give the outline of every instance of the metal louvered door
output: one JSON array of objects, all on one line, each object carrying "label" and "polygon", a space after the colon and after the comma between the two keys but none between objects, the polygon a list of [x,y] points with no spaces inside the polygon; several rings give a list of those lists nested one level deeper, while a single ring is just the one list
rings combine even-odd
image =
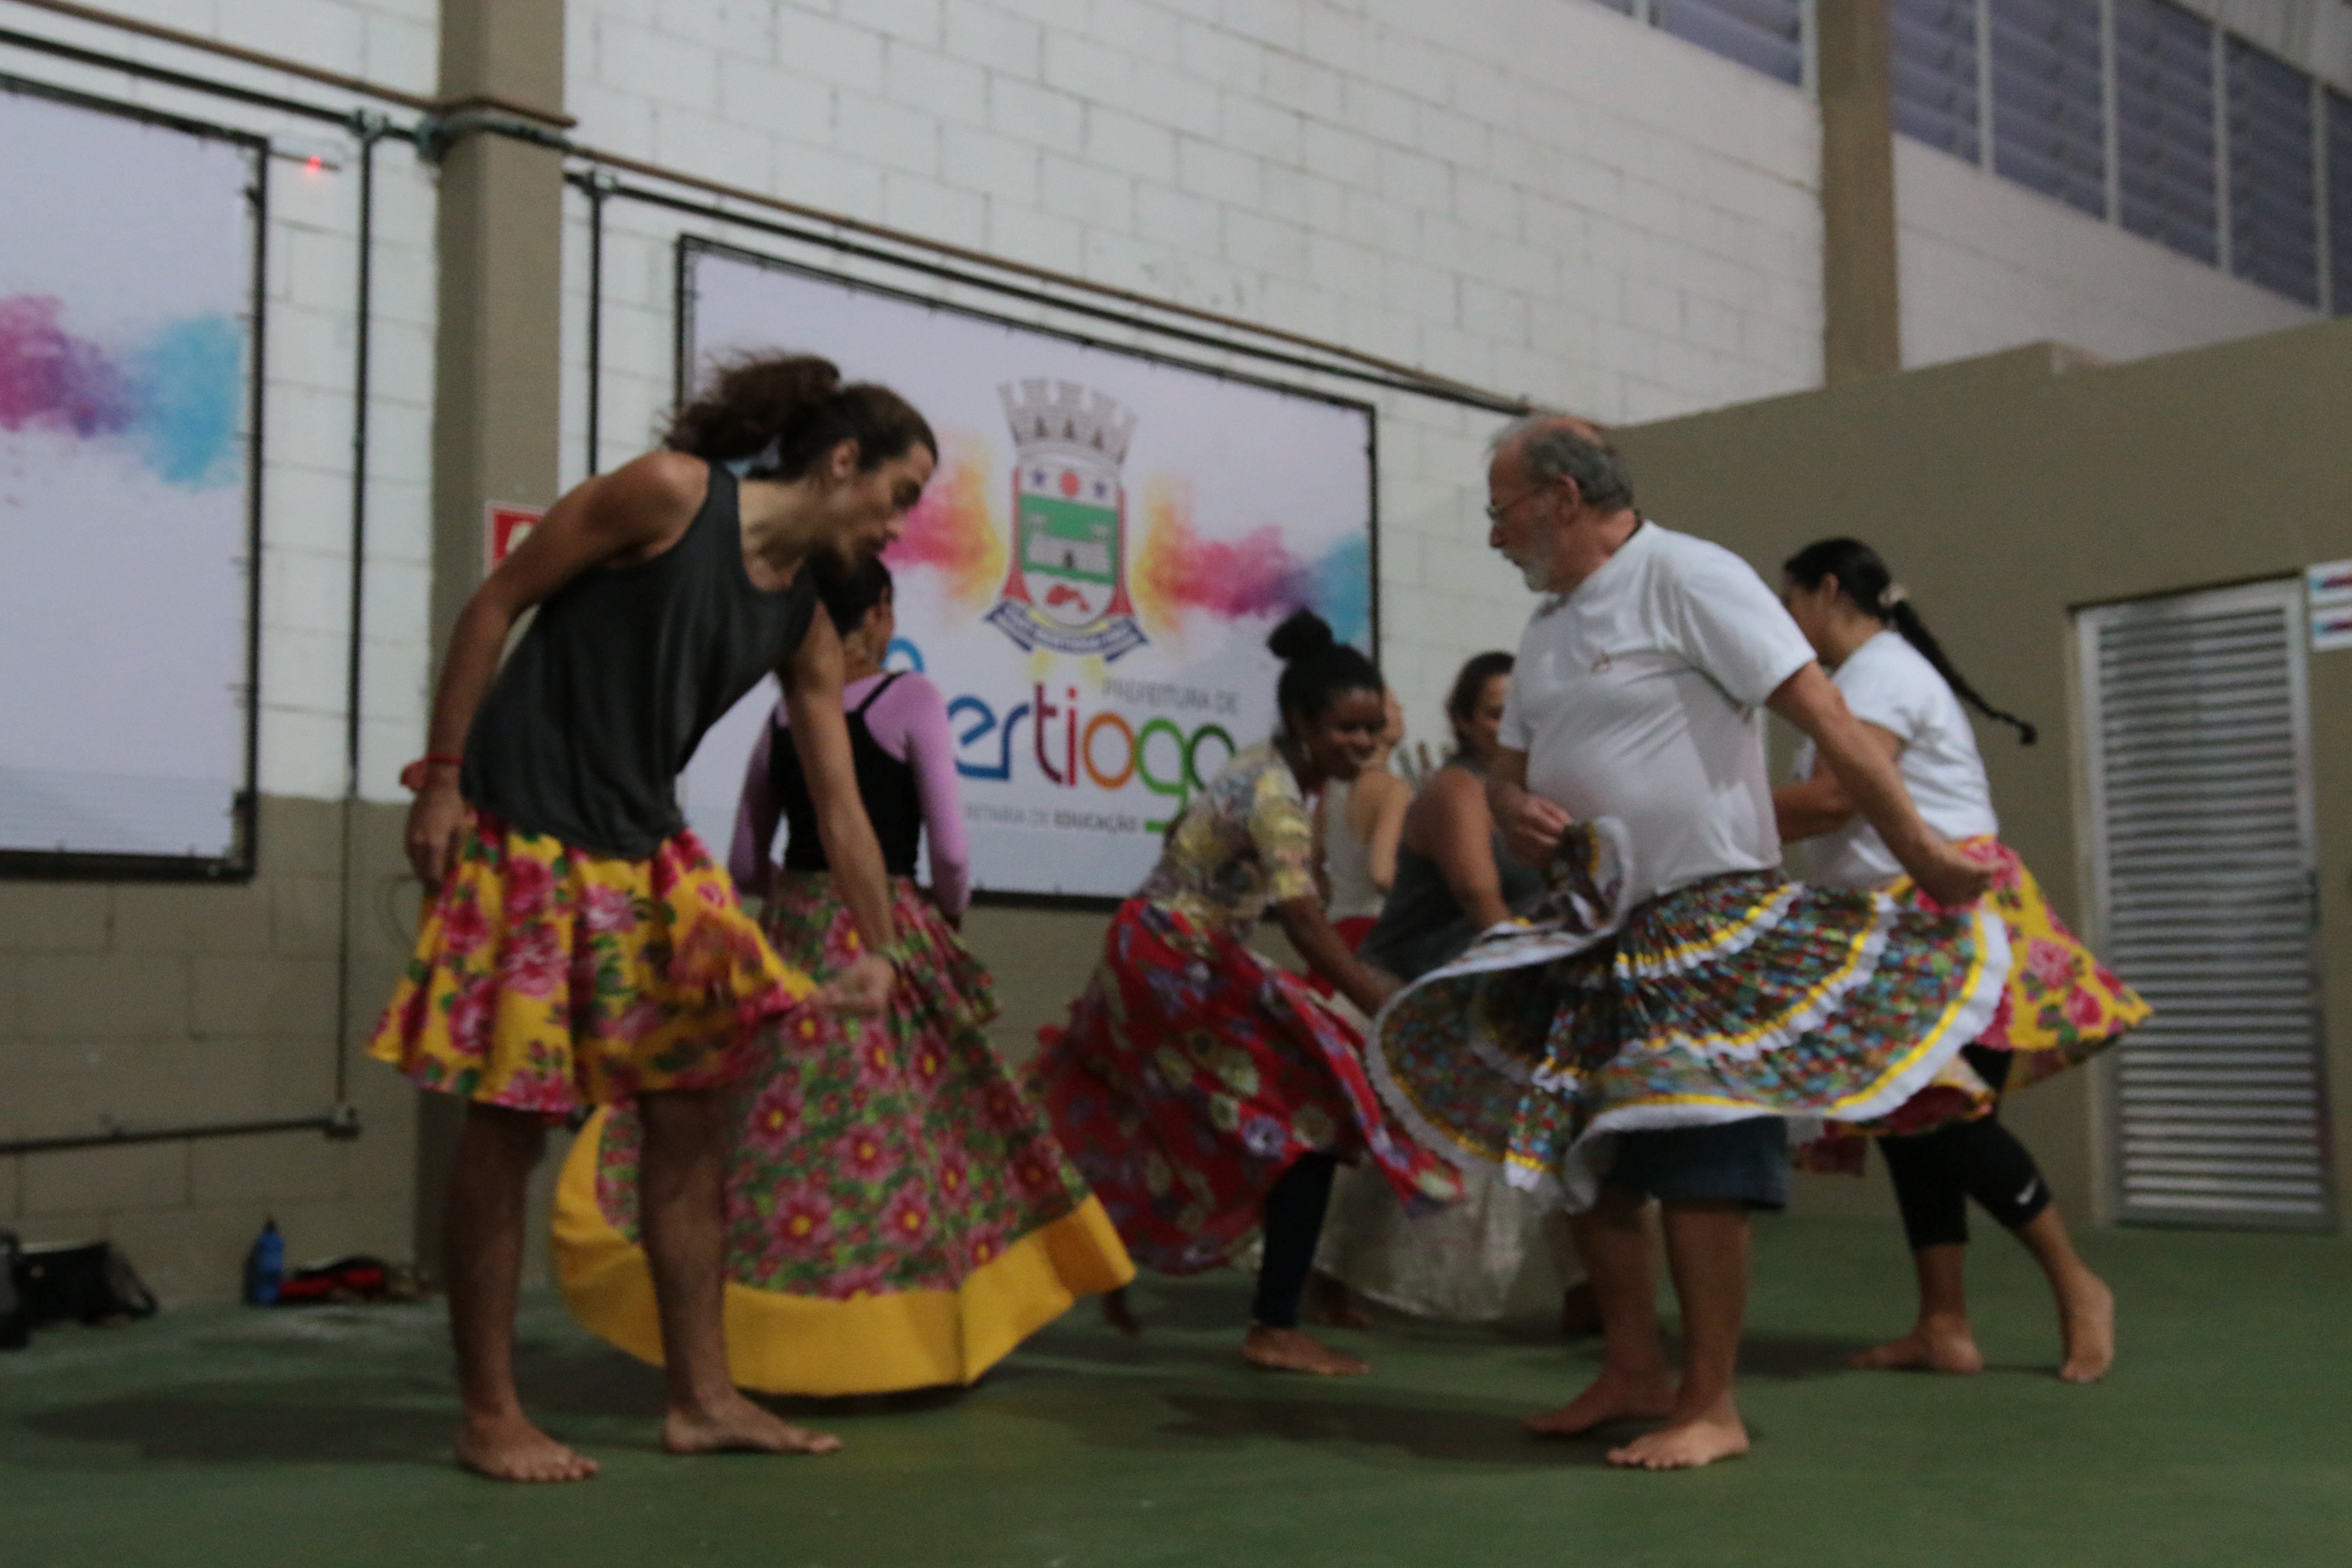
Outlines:
[{"label": "metal louvered door", "polygon": [[2094,888],[2101,955],[2155,1006],[2155,1016],[2112,1052],[2108,1166],[2116,1217],[2127,1221],[2247,1228],[2326,1228],[2331,1223],[2315,935],[2316,886],[2302,584],[2284,581],[2084,610],[2076,616],[2094,825]]}]

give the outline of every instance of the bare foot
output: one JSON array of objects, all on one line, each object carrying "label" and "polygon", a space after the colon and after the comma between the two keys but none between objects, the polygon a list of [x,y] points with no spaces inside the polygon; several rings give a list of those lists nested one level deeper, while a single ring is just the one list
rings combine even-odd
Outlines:
[{"label": "bare foot", "polygon": [[1935,1320],[1923,1321],[1908,1335],[1851,1356],[1848,1365],[1860,1370],[1923,1370],[1956,1375],[1971,1375],[1983,1370],[1983,1358],[1966,1321]]},{"label": "bare foot", "polygon": [[1540,1436],[1574,1436],[1613,1421],[1655,1419],[1666,1415],[1673,1407],[1674,1384],[1664,1366],[1633,1373],[1605,1367],[1593,1384],[1561,1408],[1524,1418],[1522,1425],[1529,1433]]},{"label": "bare foot", "polygon": [[1601,1332],[1602,1325],[1596,1298],[1590,1281],[1586,1279],[1570,1287],[1563,1293],[1560,1316],[1560,1330],[1564,1336],[1574,1338],[1586,1337]]},{"label": "bare foot", "polygon": [[1143,1326],[1133,1312],[1127,1288],[1121,1287],[1105,1293],[1101,1299],[1101,1310],[1107,1323],[1122,1334],[1131,1338],[1142,1336]]},{"label": "bare foot", "polygon": [[2105,1377],[2115,1360],[2114,1296],[2111,1289],[2095,1277],[2085,1275],[2085,1283],[2062,1304],[2062,1335],[2064,1355],[2058,1375],[2069,1384],[2086,1384]]},{"label": "bare foot", "polygon": [[1250,1329],[1242,1351],[1244,1361],[1261,1369],[1299,1373],[1321,1376],[1353,1376],[1370,1373],[1370,1363],[1330,1349],[1295,1329],[1276,1329],[1256,1324]]},{"label": "bare foot", "polygon": [[460,1467],[490,1479],[521,1483],[547,1483],[582,1480],[598,1474],[598,1462],[580,1455],[540,1430],[519,1412],[501,1416],[464,1416],[455,1444],[455,1456]]},{"label": "bare foot", "polygon": [[1695,1468],[1747,1454],[1749,1445],[1747,1430],[1737,1415],[1711,1415],[1666,1426],[1609,1452],[1607,1459],[1612,1466],[1655,1470]]},{"label": "bare foot", "polygon": [[1341,1281],[1326,1274],[1317,1272],[1311,1275],[1306,1294],[1306,1307],[1312,1321],[1328,1326],[1366,1331],[1374,1326],[1374,1321]]},{"label": "bare foot", "polygon": [[839,1437],[789,1424],[730,1388],[724,1396],[696,1411],[673,1407],[666,1417],[661,1447],[673,1455],[701,1455],[730,1452],[827,1454],[842,1447]]}]

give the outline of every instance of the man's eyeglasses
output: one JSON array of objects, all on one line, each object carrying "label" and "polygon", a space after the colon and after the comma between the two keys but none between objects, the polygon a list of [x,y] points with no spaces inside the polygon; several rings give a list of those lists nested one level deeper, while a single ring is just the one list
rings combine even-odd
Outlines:
[{"label": "man's eyeglasses", "polygon": [[1485,514],[1491,524],[1500,524],[1512,510],[1528,500],[1543,493],[1545,487],[1538,486],[1526,490],[1511,500],[1499,505],[1490,504],[1484,509]]}]

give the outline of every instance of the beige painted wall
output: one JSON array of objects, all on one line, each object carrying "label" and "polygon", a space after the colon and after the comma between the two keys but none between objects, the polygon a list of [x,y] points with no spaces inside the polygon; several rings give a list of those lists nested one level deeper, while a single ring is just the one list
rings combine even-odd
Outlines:
[{"label": "beige painted wall", "polygon": [[[2085,913],[2068,686],[2072,606],[2299,574],[2305,564],[2352,555],[2352,321],[2115,367],[2093,368],[2054,344],[1620,431],[1648,514],[1737,549],[1777,583],[1779,561],[1814,538],[1852,533],[1881,550],[1961,669],[1993,700],[2042,723],[2042,743],[2026,750],[1997,726],[1979,731],[2005,832],[2070,921]],[[2322,941],[2335,1125],[2352,1118],[2352,841],[2343,821],[2352,791],[2352,652],[2311,656],[2322,896]],[[2095,1192],[2094,1074],[2073,1074],[2020,1100],[2011,1116],[2066,1194]],[[2338,1194],[2352,1175],[2352,1152],[2335,1142]]]}]

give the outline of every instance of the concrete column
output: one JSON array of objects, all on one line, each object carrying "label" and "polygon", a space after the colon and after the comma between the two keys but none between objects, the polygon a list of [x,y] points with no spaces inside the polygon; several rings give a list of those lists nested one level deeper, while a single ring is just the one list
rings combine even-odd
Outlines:
[{"label": "concrete column", "polygon": [[[441,156],[437,240],[439,268],[434,434],[432,627],[436,651],[445,649],[457,615],[485,574],[485,504],[502,500],[543,507],[555,498],[558,478],[562,166],[558,152],[507,137],[476,132],[456,141]],[[564,129],[564,0],[443,0],[441,10],[441,113],[474,109]],[[461,1107],[445,1095],[425,1095],[417,1142],[416,1256],[429,1272],[440,1263],[442,1195]]]},{"label": "concrete column", "polygon": [[1815,0],[1817,76],[1822,119],[1822,198],[1823,209],[1824,376],[1829,384],[1901,370],[1898,265],[1893,148],[1891,39],[1886,0]]}]

